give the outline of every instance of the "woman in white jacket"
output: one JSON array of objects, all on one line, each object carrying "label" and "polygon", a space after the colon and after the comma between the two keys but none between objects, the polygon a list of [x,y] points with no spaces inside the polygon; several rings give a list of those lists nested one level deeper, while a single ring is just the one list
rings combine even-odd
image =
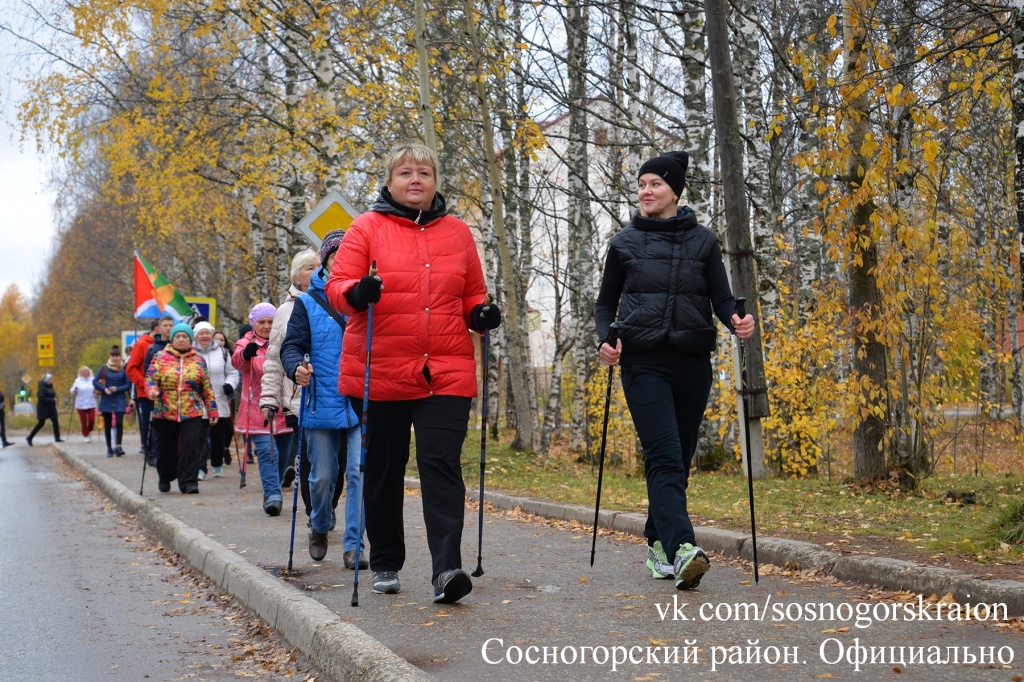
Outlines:
[{"label": "woman in white jacket", "polygon": [[78,375],[70,390],[71,394],[75,396],[75,407],[80,420],[82,434],[85,442],[91,442],[91,433],[95,426],[97,401],[94,393],[93,374],[90,368],[82,365],[78,371]]},{"label": "woman in white jacket", "polygon": [[208,471],[207,458],[213,467],[213,477],[222,477],[223,456],[230,438],[231,421],[229,417],[231,413],[231,397],[240,383],[240,373],[232,365],[230,352],[221,345],[214,337],[214,329],[209,322],[198,322],[194,328],[195,337],[193,346],[199,356],[205,361],[218,408],[221,415],[216,424],[209,427],[209,450],[200,463],[198,480],[205,480]]}]

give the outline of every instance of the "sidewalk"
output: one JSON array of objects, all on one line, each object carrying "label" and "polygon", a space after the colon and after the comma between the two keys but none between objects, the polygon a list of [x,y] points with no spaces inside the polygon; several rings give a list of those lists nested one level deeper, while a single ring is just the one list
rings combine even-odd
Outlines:
[{"label": "sidewalk", "polygon": [[[631,679],[638,675],[666,675],[665,664],[648,654],[639,661],[569,663],[556,652],[582,647],[692,648],[693,671],[710,676],[723,672],[724,660],[714,671],[715,654],[729,647],[750,647],[752,641],[801,652],[801,673],[850,676],[816,653],[826,638],[890,646],[941,639],[947,644],[1007,647],[1024,661],[1021,637],[1004,623],[887,621],[876,612],[871,627],[850,627],[853,623],[791,617],[818,603],[842,604],[887,596],[862,584],[941,595],[951,592],[960,602],[1005,604],[1009,616],[1024,614],[1024,582],[979,580],[950,570],[885,559],[840,557],[812,544],[764,537],[757,540],[762,579],[755,586],[749,563],[749,537],[719,529],[698,528],[698,543],[712,551],[712,569],[697,592],[677,592],[670,581],[654,581],[642,566],[646,551],[642,539],[606,534],[598,537],[595,567],[589,567],[592,509],[487,493],[488,504],[551,518],[520,521],[514,513],[485,514],[483,576],[474,580],[474,591],[458,605],[433,605],[420,499],[414,487],[407,491],[405,512],[408,561],[401,575],[403,590],[397,597],[371,594],[369,571],[360,571],[359,608],[350,607],[353,573],[341,567],[341,528],[331,533],[327,560],[316,564],[308,557],[305,518],[300,499],[292,572],[287,574],[292,492],[287,490],[285,513],[274,519],[263,514],[258,474],[252,464],[242,491],[235,463],[225,469],[225,478],[202,481],[199,496],[157,492],[155,469],[147,469],[144,497],[137,496],[143,459],[137,454],[107,459],[103,446],[73,442],[57,446],[62,456],[141,523],[301,649],[328,679],[409,680],[437,678],[454,680]],[[468,508],[463,543],[463,567],[470,572],[476,566],[477,514]],[[603,511],[602,525],[636,535],[643,529],[640,515]],[[756,672],[761,679],[792,679],[792,667],[760,665]],[[517,658],[530,646],[556,657],[533,665]],[[1006,671],[989,678],[985,667],[964,666],[963,679],[1005,679]],[[820,579],[795,576],[767,565],[820,569]],[[731,617],[736,605],[762,607],[760,620]],[[764,615],[786,601],[782,619]],[[862,583],[848,586],[827,577]]]}]

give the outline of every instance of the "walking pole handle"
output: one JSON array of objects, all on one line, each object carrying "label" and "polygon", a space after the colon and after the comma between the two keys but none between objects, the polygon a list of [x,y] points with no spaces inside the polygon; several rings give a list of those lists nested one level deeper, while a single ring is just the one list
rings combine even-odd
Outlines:
[{"label": "walking pole handle", "polygon": [[742,297],[737,297],[735,300],[735,311],[737,316],[742,320],[746,315],[745,305],[746,303],[746,298]]},{"label": "walking pole handle", "polygon": [[376,260],[372,260],[369,272],[369,276],[374,277],[377,275],[378,270]]},{"label": "walking pole handle", "polygon": [[611,323],[608,337],[605,342],[613,349],[616,347],[618,340],[620,328],[620,323],[618,321]]}]

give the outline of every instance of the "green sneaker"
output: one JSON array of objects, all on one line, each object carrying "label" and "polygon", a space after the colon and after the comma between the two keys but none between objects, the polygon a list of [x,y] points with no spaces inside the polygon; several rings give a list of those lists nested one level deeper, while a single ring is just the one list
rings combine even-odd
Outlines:
[{"label": "green sneaker", "polygon": [[673,565],[669,563],[661,542],[656,540],[654,545],[648,547],[648,555],[646,564],[647,568],[651,570],[652,574],[655,579],[667,579],[673,577],[674,571]]},{"label": "green sneaker", "polygon": [[710,569],[710,561],[704,550],[689,543],[683,543],[677,552],[674,562],[674,573],[676,588],[680,590],[694,589],[699,585],[702,577]]}]

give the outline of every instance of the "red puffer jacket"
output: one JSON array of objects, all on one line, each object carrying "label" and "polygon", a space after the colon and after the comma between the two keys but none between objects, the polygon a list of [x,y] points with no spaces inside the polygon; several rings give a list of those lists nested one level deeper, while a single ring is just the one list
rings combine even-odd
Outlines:
[{"label": "red puffer jacket", "polygon": [[[476,245],[467,225],[457,218],[445,214],[424,226],[399,215],[371,211],[360,215],[352,222],[338,251],[325,289],[328,300],[337,310],[350,315],[342,351],[339,388],[342,395],[363,397],[368,313],[353,309],[345,295],[368,271],[374,259],[384,286],[381,299],[374,307],[370,393],[370,400],[411,400],[436,395],[472,397],[477,395],[475,356],[468,322],[471,309],[484,301],[486,288]],[[432,381],[428,382],[422,370],[426,364]]]}]

